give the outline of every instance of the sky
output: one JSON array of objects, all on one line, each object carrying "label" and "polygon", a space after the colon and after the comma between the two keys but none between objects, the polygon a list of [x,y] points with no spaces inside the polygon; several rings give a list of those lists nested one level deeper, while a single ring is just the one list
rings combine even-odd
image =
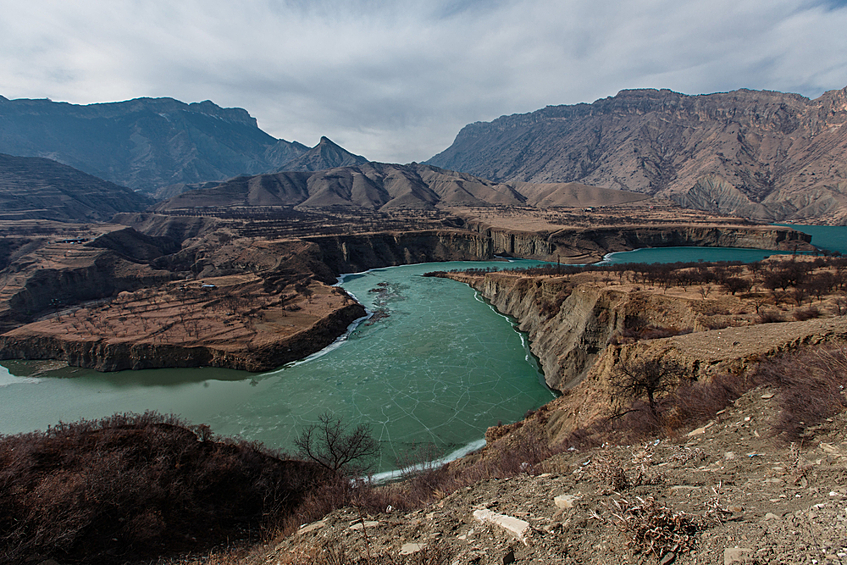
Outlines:
[{"label": "sky", "polygon": [[426,160],[449,146],[463,125],[554,105],[592,102],[630,88],[665,88],[688,94],[702,94],[746,88],[795,92],[811,98],[847,86],[847,0],[627,0],[275,0],[84,0],[0,0],[0,94],[8,98],[46,98],[80,104],[126,100],[139,97],[171,97],[186,102],[210,100],[221,106],[245,108],[271,136],[314,146],[323,134],[352,152],[376,161],[405,163]]}]

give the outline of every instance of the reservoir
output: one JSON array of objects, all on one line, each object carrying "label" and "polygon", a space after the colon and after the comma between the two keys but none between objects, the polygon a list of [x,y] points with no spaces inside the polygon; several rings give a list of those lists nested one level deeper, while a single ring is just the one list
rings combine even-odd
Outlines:
[{"label": "reservoir", "polygon": [[467,268],[530,266],[538,262],[520,261],[511,263],[493,262],[423,264],[380,269],[344,277],[341,285],[373,313],[370,319],[360,321],[346,337],[313,357],[261,375],[222,369],[167,369],[105,373],[69,367],[46,376],[26,377],[38,363],[4,362],[0,370],[0,433],[7,434],[43,429],[58,422],[100,418],[119,412],[157,411],[176,414],[193,424],[208,423],[216,434],[261,441],[268,447],[291,451],[293,438],[327,411],[352,424],[367,423],[381,444],[380,470],[392,469],[411,452],[423,448],[445,455],[479,445],[488,426],[520,420],[528,410],[536,409],[553,398],[522,334],[516,332],[511,321],[495,311],[464,284],[449,280],[419,276],[428,271]]},{"label": "reservoir", "polygon": [[[104,417],[117,412],[143,412],[149,410],[176,414],[191,424],[208,423],[216,434],[260,441],[272,449],[293,450],[292,440],[323,413],[328,411],[352,424],[368,424],[381,444],[382,457],[378,470],[391,470],[410,453],[425,447],[447,456],[481,445],[486,428],[497,424],[513,422],[552,399],[523,335],[515,331],[512,321],[494,311],[470,288],[454,281],[420,276],[428,271],[470,268],[511,268],[535,265],[531,261],[421,264],[375,270],[344,277],[340,284],[373,313],[369,319],[360,321],[343,339],[308,359],[262,374],[222,369],[166,369],[104,373],[75,368],[48,370],[53,363],[4,361],[0,367],[0,435],[45,429],[55,423]],[[770,250],[696,248],[658,248],[611,254],[609,262],[756,261],[774,253]]]}]

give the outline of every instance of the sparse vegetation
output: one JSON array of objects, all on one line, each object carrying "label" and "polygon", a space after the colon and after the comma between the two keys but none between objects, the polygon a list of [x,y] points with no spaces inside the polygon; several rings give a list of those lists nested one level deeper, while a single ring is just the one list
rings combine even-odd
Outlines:
[{"label": "sparse vegetation", "polygon": [[175,417],[149,413],[142,415],[119,414],[103,420],[61,424],[44,431],[0,438],[0,563],[20,563],[35,555],[49,556],[63,563],[122,563],[179,552],[198,551],[220,544],[223,539],[248,540],[276,527],[275,522],[293,511],[326,475],[317,465],[285,460],[253,443],[214,439],[207,426],[189,427]]}]

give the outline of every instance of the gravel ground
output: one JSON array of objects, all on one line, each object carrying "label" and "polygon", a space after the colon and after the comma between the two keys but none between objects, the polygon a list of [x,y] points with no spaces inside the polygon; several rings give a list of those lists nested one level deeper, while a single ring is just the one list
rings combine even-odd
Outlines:
[{"label": "gravel ground", "polygon": [[694,564],[769,563],[802,564],[847,563],[847,411],[806,432],[802,442],[787,445],[774,438],[770,423],[776,408],[772,391],[761,387],[745,395],[703,427],[676,438],[639,445],[566,452],[546,461],[541,469],[509,479],[488,480],[455,492],[426,508],[406,514],[390,510],[377,515],[360,515],[356,509],[341,509],[270,547],[250,563],[442,563],[446,564],[571,563],[623,564],[628,563]]}]

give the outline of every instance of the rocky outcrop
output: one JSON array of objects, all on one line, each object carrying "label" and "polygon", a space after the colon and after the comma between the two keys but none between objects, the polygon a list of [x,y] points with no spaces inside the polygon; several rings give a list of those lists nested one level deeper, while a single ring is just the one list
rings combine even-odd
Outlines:
[{"label": "rocky outcrop", "polygon": [[364,308],[357,304],[350,304],[330,314],[311,327],[289,338],[259,348],[233,351],[211,346],[183,346],[168,344],[120,342],[104,340],[71,341],[60,335],[28,335],[17,332],[11,332],[0,336],[0,359],[53,359],[65,361],[70,365],[104,371],[115,371],[133,369],[210,367],[223,367],[251,371],[267,371],[294,360],[300,359],[331,344],[355,320],[365,315]]},{"label": "rocky outcrop", "polygon": [[526,232],[493,229],[482,223],[473,223],[468,227],[490,240],[492,253],[555,262],[572,258],[584,258],[580,262],[601,259],[606,253],[653,247],[690,246],[755,248],[761,249],[809,251],[814,249],[810,243],[812,237],[792,229],[776,226],[710,226],[688,225],[606,227],[596,228],[567,228],[552,233]]},{"label": "rocky outcrop", "polygon": [[[548,386],[561,392],[578,384],[608,343],[614,332],[623,328],[627,315],[633,315],[628,294],[608,289],[601,289],[588,285],[573,286],[566,278],[535,279],[507,273],[490,273],[482,277],[459,274],[449,274],[452,279],[471,285],[499,311],[518,320],[520,330],[528,333],[532,351],[539,360]],[[557,303],[555,315],[545,313],[551,303]]]},{"label": "rocky outcrop", "polygon": [[437,230],[430,231],[386,233],[342,236],[325,236],[306,238],[306,240],[317,244],[321,251],[321,260],[336,273],[360,272],[368,269],[427,262],[489,259],[494,256],[493,245],[490,237],[465,231]]}]

